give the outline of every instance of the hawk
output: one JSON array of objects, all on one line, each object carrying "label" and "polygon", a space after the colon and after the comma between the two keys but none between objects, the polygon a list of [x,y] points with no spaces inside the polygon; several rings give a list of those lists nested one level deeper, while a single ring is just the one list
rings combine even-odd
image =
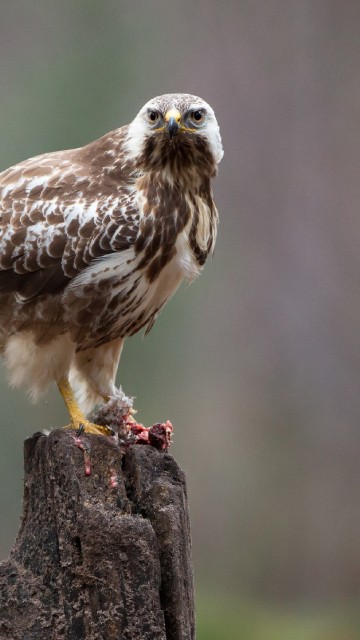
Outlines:
[{"label": "hawk", "polygon": [[13,386],[25,385],[34,400],[55,380],[70,412],[71,428],[85,427],[85,431],[98,433],[103,431],[84,417],[92,407],[115,393],[115,377],[125,337],[133,335],[144,327],[148,333],[162,308],[184,279],[192,280],[199,274],[215,243],[218,215],[210,184],[223,153],[219,129],[213,109],[201,98],[186,94],[166,94],[148,101],[132,122],[80,148],[43,154],[15,165],[0,174],[0,348]]}]

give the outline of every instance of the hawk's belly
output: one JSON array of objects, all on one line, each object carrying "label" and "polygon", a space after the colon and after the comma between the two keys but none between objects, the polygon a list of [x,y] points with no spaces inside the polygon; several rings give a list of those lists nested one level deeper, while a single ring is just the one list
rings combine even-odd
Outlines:
[{"label": "hawk's belly", "polygon": [[106,256],[92,265],[71,283],[64,295],[65,315],[71,336],[79,350],[93,348],[117,338],[132,335],[145,326],[149,331],[160,310],[176,290],[184,277],[191,279],[197,275],[198,268],[188,246],[186,235],[178,238],[176,245],[176,253],[172,260],[160,271],[155,280],[150,282],[145,269],[139,268],[140,259],[132,249],[116,254]]}]

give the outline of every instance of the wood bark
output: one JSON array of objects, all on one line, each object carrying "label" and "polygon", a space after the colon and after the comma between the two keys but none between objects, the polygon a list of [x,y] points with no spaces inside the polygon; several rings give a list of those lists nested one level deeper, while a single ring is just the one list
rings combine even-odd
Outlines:
[{"label": "wood bark", "polygon": [[[85,454],[77,445],[71,432],[56,430],[48,436],[38,433],[25,441],[25,482],[23,512],[20,530],[9,560],[0,564],[0,640],[156,640],[191,640],[195,639],[193,584],[189,515],[184,474],[170,454],[160,452],[149,446],[134,445],[123,454],[118,446],[101,436],[82,436],[80,441],[92,448]],[[91,474],[85,475],[84,456],[90,459]]]}]

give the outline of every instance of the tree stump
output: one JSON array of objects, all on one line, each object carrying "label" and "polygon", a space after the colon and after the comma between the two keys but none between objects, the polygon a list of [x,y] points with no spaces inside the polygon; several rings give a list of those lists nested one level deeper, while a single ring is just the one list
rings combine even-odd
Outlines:
[{"label": "tree stump", "polygon": [[75,443],[74,433],[57,429],[48,436],[38,433],[25,441],[25,482],[23,512],[20,530],[9,560],[0,564],[0,640],[171,640],[191,640],[195,639],[193,584],[189,517],[184,474],[170,454],[160,452],[149,446],[134,445],[123,454],[118,446],[102,436],[82,436],[83,441],[90,444],[91,474],[85,475],[84,453]]}]

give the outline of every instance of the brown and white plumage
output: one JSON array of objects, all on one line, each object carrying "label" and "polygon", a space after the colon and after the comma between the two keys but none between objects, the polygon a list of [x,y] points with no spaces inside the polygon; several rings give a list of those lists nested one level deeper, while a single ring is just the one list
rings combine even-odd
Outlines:
[{"label": "brown and white plumage", "polygon": [[130,125],[124,126],[81,148],[45,154],[25,161],[0,174],[0,352],[4,354],[12,385],[26,384],[34,398],[51,382],[69,377],[82,408],[87,412],[100,398],[113,394],[115,376],[124,338],[143,328],[150,329],[160,310],[184,278],[192,279],[197,276],[214,246],[216,235],[217,213],[212,196],[210,181],[223,154],[218,126],[213,110],[200,98],[184,94],[167,94],[148,101]]}]

